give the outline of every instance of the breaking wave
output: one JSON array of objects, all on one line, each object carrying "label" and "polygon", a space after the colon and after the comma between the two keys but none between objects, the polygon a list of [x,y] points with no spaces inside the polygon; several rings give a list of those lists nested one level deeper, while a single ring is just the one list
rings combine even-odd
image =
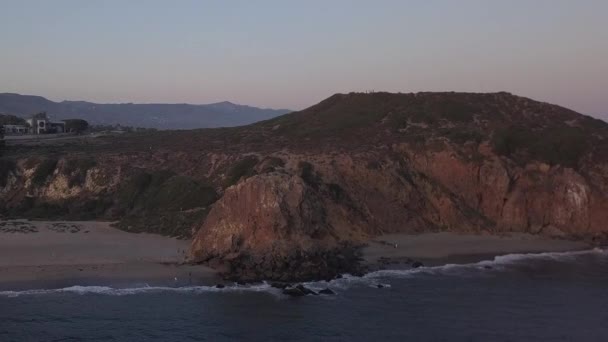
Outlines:
[{"label": "breaking wave", "polygon": [[520,264],[521,262],[534,260],[539,261],[550,261],[563,262],[572,261],[581,256],[591,255],[608,256],[608,250],[597,248],[589,250],[562,252],[528,253],[512,254],[507,254],[494,257],[492,260],[483,260],[478,262],[465,264],[447,264],[439,266],[429,267],[422,267],[414,269],[400,270],[381,270],[367,274],[363,277],[400,276],[409,276],[421,273],[424,274],[447,274],[460,270],[499,270],[510,265]]},{"label": "breaking wave", "polygon": [[475,263],[457,264],[446,264],[438,266],[403,269],[394,269],[380,270],[368,273],[361,277],[346,275],[341,278],[329,281],[313,282],[306,283],[305,285],[314,290],[318,290],[328,287],[335,290],[345,290],[354,286],[385,287],[390,287],[390,284],[384,283],[392,278],[409,278],[421,275],[454,275],[461,276],[469,272],[475,273],[491,271],[500,271],[511,265],[516,265],[528,261],[547,261],[564,262],[573,261],[582,256],[596,255],[599,256],[608,256],[608,250],[599,248],[589,250],[562,252],[553,252],[509,254],[497,256],[490,260],[483,260]]},{"label": "breaking wave", "polygon": [[106,286],[74,286],[56,289],[42,289],[18,291],[0,291],[0,296],[15,297],[25,295],[39,295],[63,293],[70,293],[82,295],[87,294],[95,294],[120,296],[147,293],[169,292],[178,293],[190,293],[194,294],[216,292],[274,292],[271,290],[276,290],[266,283],[261,284],[225,286],[222,289],[215,286],[197,286],[175,287],[148,286],[125,288],[117,288]]},{"label": "breaking wave", "polygon": [[[597,248],[589,250],[566,252],[558,252],[509,254],[497,256],[492,259],[466,264],[448,264],[430,267],[421,267],[413,269],[392,269],[375,271],[360,277],[347,274],[338,279],[327,281],[304,282],[305,286],[316,291],[327,288],[337,291],[344,290],[357,286],[364,286],[390,288],[390,284],[385,282],[393,278],[407,278],[423,274],[430,275],[438,275],[463,274],[463,271],[477,271],[500,270],[509,266],[532,260],[564,262],[572,261],[581,256],[591,255],[608,256],[608,250]],[[110,295],[119,296],[150,293],[167,292],[193,294],[235,292],[267,292],[281,297],[281,290],[273,288],[267,281],[259,284],[243,285],[231,285],[220,288],[212,286],[163,287],[159,286],[146,286],[127,288],[116,288],[105,286],[74,286],[57,289],[44,289],[17,291],[0,291],[0,296],[13,297],[28,295],[40,295],[61,293]]]}]

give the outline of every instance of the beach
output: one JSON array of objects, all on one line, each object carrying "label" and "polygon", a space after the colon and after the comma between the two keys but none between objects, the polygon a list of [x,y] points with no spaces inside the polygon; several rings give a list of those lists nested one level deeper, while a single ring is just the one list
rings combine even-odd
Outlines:
[{"label": "beach", "polygon": [[422,262],[425,266],[434,266],[451,263],[468,263],[491,259],[496,256],[510,254],[561,252],[583,250],[593,248],[588,244],[581,241],[573,241],[523,233],[512,233],[499,235],[479,234],[463,234],[448,232],[428,233],[414,235],[408,234],[386,234],[373,239],[363,250],[364,263],[372,269],[381,268],[399,268],[408,267],[414,261]]},{"label": "beach", "polygon": [[[126,286],[158,285],[166,286],[214,285],[222,282],[216,271],[206,266],[182,264],[191,241],[143,233],[131,233],[112,228],[109,222],[81,222],[12,220],[0,222],[0,289],[47,288],[59,288],[78,285],[93,286],[100,285],[121,287]],[[362,250],[363,262],[370,270],[410,268],[415,260],[427,266],[433,266],[451,263],[467,263],[490,259],[499,255],[518,253],[562,252],[589,249],[586,243],[544,237],[518,233],[501,235],[480,235],[443,232],[414,235],[402,234],[383,235],[373,239]]]},{"label": "beach", "polygon": [[20,288],[53,288],[77,285],[99,285],[128,286],[134,284],[157,284],[177,286],[185,286],[191,284],[211,284],[219,281],[215,271],[205,266],[182,264],[189,245],[190,241],[143,233],[139,234],[125,232],[111,227],[109,222],[78,222],[11,220],[13,221],[0,221],[0,287],[5,289]]}]

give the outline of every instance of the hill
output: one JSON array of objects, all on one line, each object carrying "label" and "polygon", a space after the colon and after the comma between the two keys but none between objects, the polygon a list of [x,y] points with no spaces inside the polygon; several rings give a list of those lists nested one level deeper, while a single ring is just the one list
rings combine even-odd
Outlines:
[{"label": "hill", "polygon": [[283,110],[264,109],[224,102],[202,105],[178,104],[134,104],[130,103],[118,104],[103,104],[81,101],[71,101],[53,102],[43,97],[5,93],[1,93],[0,98],[0,112],[16,114],[26,117],[38,112],[45,111],[55,119],[71,119],[75,118],[87,120],[93,125],[117,125],[146,128],[167,129],[190,129],[208,127],[224,127],[244,125],[258,121],[268,119],[289,111]]},{"label": "hill", "polygon": [[607,123],[561,107],[506,93],[419,93],[413,94],[353,93],[337,94],[310,108],[242,127],[137,133],[48,146],[9,147],[0,169],[0,207],[4,215],[37,218],[66,218],[119,220],[123,229],[194,237],[190,254],[191,260],[225,268],[228,276],[244,279],[296,279],[327,278],[338,273],[358,270],[356,248],[379,234],[398,232],[452,231],[491,234],[522,232],[600,243],[608,241],[608,135]]}]

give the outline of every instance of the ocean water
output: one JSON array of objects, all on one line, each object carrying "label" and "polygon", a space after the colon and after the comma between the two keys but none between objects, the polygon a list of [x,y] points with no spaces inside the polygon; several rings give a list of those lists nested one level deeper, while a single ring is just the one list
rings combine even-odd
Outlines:
[{"label": "ocean water", "polygon": [[126,288],[79,286],[50,290],[0,291],[0,341],[277,341],[608,341],[608,252],[597,249],[583,252],[508,255],[472,264],[427,267],[411,270],[380,271],[361,277],[348,276],[331,282],[308,283],[310,287],[317,289],[328,287],[338,293],[333,296],[286,297],[266,284],[247,286],[232,286],[222,289],[201,286],[180,288],[150,287],[139,284]]}]

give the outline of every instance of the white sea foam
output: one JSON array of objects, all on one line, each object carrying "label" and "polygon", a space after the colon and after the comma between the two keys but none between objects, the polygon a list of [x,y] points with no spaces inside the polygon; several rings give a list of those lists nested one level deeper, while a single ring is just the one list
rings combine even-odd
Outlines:
[{"label": "white sea foam", "polygon": [[448,264],[431,267],[422,267],[413,269],[401,270],[382,270],[369,273],[364,276],[369,278],[388,277],[409,277],[418,274],[449,274],[454,273],[458,274],[458,271],[469,270],[500,270],[507,266],[517,264],[525,261],[538,260],[551,260],[559,262],[564,262],[574,260],[578,257],[588,255],[608,256],[608,250],[597,248],[589,250],[562,252],[526,253],[501,255],[495,257],[491,260],[483,260],[478,262],[465,264]]},{"label": "white sea foam", "polygon": [[191,293],[196,294],[200,293],[221,292],[261,292],[278,293],[277,289],[272,288],[269,284],[265,283],[250,285],[242,285],[226,286],[222,288],[218,288],[214,286],[197,286],[175,287],[149,286],[125,288],[117,288],[106,286],[74,286],[56,289],[42,289],[18,291],[0,291],[0,296],[15,297],[25,295],[39,295],[63,293],[72,293],[81,295],[90,294],[109,295],[118,296],[149,293],[167,292],[180,293]]},{"label": "white sea foam", "polygon": [[[340,278],[328,281],[307,282],[305,286],[316,291],[327,288],[340,292],[356,286],[381,287],[390,288],[390,284],[386,283],[390,278],[405,278],[412,277],[422,274],[432,275],[451,274],[463,274],[463,271],[493,271],[500,270],[507,266],[531,260],[551,260],[559,262],[574,260],[578,257],[588,255],[608,256],[608,250],[597,248],[590,250],[567,252],[528,253],[524,254],[508,254],[495,257],[491,260],[484,260],[479,262],[466,264],[449,264],[431,267],[421,267],[413,269],[395,270],[381,270],[369,273],[360,277],[345,274]],[[127,295],[164,292],[200,294],[205,293],[240,292],[266,292],[275,295],[281,295],[281,290],[274,288],[265,282],[260,284],[246,285],[235,285],[218,288],[214,286],[161,287],[157,286],[146,286],[127,288],[116,288],[105,286],[74,286],[57,289],[44,289],[17,291],[0,291],[0,296],[13,297],[28,295],[39,295],[63,293],[70,293],[82,295],[91,294],[120,296]]]},{"label": "white sea foam", "polygon": [[394,269],[380,270],[368,273],[361,277],[357,277],[349,275],[344,275],[343,278],[335,279],[328,282],[312,282],[304,284],[314,290],[318,290],[322,288],[328,287],[335,290],[345,290],[354,286],[367,286],[376,287],[380,286],[387,288],[391,286],[385,282],[393,278],[408,278],[418,276],[422,274],[429,275],[463,275],[469,271],[499,271],[510,265],[515,265],[524,262],[534,260],[552,260],[558,262],[565,262],[574,260],[578,257],[588,255],[608,256],[608,250],[597,248],[589,250],[562,252],[528,253],[514,254],[508,254],[494,257],[492,260],[484,260],[479,262],[464,264],[447,264],[438,266],[403,269]]}]

